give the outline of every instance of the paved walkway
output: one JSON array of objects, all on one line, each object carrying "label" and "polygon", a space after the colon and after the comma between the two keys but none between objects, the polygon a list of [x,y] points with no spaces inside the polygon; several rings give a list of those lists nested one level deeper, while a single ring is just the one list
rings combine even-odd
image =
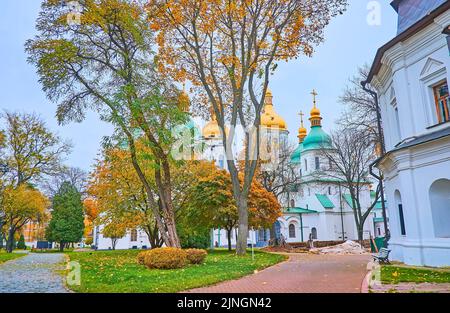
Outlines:
[{"label": "paved walkway", "polygon": [[367,264],[370,259],[370,255],[323,255],[301,254],[290,254],[289,260],[264,270],[256,274],[245,277],[237,280],[220,283],[213,286],[195,289],[188,291],[189,292],[222,293],[300,293],[357,293],[361,292],[361,284],[367,272]]},{"label": "paved walkway", "polygon": [[55,270],[63,269],[64,255],[57,253],[31,253],[26,256],[14,260],[8,261],[0,265],[0,293],[60,293],[67,292],[63,282],[63,277],[55,272]]}]

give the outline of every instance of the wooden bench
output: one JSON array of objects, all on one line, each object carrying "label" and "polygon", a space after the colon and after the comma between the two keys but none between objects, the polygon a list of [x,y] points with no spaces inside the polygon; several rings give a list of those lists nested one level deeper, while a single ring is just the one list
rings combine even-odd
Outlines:
[{"label": "wooden bench", "polygon": [[375,260],[382,264],[390,264],[389,259],[389,252],[390,254],[391,250],[385,248],[381,248],[377,254],[372,254],[374,260]]}]

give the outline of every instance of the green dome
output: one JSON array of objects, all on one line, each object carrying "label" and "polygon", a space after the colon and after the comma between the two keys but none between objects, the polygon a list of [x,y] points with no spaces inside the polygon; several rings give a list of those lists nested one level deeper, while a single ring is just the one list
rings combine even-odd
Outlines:
[{"label": "green dome", "polygon": [[301,162],[301,153],[303,149],[303,143],[300,143],[296,149],[294,151],[291,156],[290,162],[293,164],[300,164]]},{"label": "green dome", "polygon": [[303,143],[303,148],[304,151],[309,150],[327,148],[332,148],[332,142],[331,138],[328,134],[324,132],[321,126],[312,126],[310,132],[305,139]]},{"label": "green dome", "polygon": [[174,127],[173,133],[178,135],[180,136],[184,136],[190,132],[191,136],[195,137],[193,138],[198,140],[201,136],[200,131],[198,127],[191,117],[188,121],[188,122],[182,125],[178,125]]}]

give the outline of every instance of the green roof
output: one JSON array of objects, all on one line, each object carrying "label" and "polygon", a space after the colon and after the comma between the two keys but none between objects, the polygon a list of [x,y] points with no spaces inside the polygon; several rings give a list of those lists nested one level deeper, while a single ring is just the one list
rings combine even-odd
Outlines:
[{"label": "green roof", "polygon": [[284,211],[284,213],[304,214],[306,214],[319,213],[317,212],[318,211],[312,210],[296,207],[292,208],[286,208]]},{"label": "green roof", "polygon": [[318,199],[322,206],[326,209],[330,209],[334,208],[334,205],[328,197],[327,195],[321,194],[316,194],[317,199]]},{"label": "green roof", "polygon": [[301,152],[303,149],[303,143],[300,143],[291,156],[291,158],[290,162],[293,164],[300,164],[301,162]]},{"label": "green roof", "polygon": [[312,125],[311,130],[304,140],[303,145],[303,151],[318,149],[328,148],[332,148],[332,142],[331,138],[328,134],[324,132],[321,126],[313,126]]},{"label": "green roof", "polygon": [[343,196],[348,205],[353,209],[354,209],[354,208],[351,195],[349,194],[344,194]]}]

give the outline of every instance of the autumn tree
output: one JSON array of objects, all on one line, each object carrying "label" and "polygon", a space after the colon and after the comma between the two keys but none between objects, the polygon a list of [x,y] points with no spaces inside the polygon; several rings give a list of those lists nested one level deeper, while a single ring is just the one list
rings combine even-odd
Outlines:
[{"label": "autumn tree", "polygon": [[61,186],[57,193],[53,196],[52,203],[52,208],[51,219],[46,230],[46,239],[52,242],[58,242],[61,252],[68,244],[73,243],[80,242],[82,238],[84,229],[84,215],[80,192],[72,185],[68,182],[64,182]]},{"label": "autumn tree", "polygon": [[112,250],[115,250],[117,242],[120,238],[123,238],[126,234],[129,225],[128,225],[119,220],[112,220],[104,226],[102,230],[102,233],[105,238],[109,238],[111,241],[111,246]]},{"label": "autumn tree", "polygon": [[[104,151],[103,155],[103,159],[98,161],[94,171],[90,175],[88,190],[89,195],[95,203],[98,211],[97,216],[94,220],[95,224],[108,224],[109,234],[115,224],[110,221],[120,220],[120,229],[125,223],[125,216],[128,216],[131,228],[139,227],[145,231],[152,248],[160,247],[163,242],[159,233],[154,212],[160,210],[159,201],[152,202],[148,201],[146,189],[133,167],[128,151],[116,148],[109,148]],[[143,154],[144,145],[139,145],[137,153],[141,164],[151,163],[151,161],[145,161]],[[147,177],[152,178],[154,169],[149,165],[143,167],[144,173]],[[158,198],[157,186],[149,179],[150,189],[154,198]],[[151,206],[156,204],[156,208]]]},{"label": "autumn tree", "polygon": [[5,127],[4,131],[5,135],[5,160],[8,170],[6,175],[10,185],[18,186],[27,183],[38,184],[41,179],[58,174],[62,167],[62,162],[69,151],[71,147],[70,143],[64,141],[58,136],[50,131],[43,120],[35,114],[7,112],[4,115]]},{"label": "autumn tree", "polygon": [[6,247],[7,252],[12,252],[14,245],[15,236],[16,232],[29,222],[38,220],[44,216],[49,205],[48,199],[39,191],[27,184],[21,184],[16,187],[10,185],[5,188],[1,200],[0,206],[3,211],[5,224],[8,231]]},{"label": "autumn tree", "polygon": [[93,243],[93,232],[94,222],[98,216],[98,206],[96,202],[93,198],[88,197],[83,200],[83,204],[85,216],[84,222],[85,226],[84,233],[83,237],[85,238],[85,243],[89,245]]},{"label": "autumn tree", "polygon": [[[189,211],[190,223],[201,225],[207,225],[212,228],[221,227],[227,231],[228,249],[231,250],[231,238],[232,232],[238,225],[239,214],[233,196],[231,177],[227,171],[216,168],[210,175],[199,180],[190,193],[190,204],[192,209]],[[268,229],[281,215],[281,207],[274,195],[266,190],[259,182],[254,181],[250,188],[249,199],[249,226],[256,228],[261,228]],[[243,182],[243,174],[239,175],[241,183]]]},{"label": "autumn tree", "polygon": [[369,187],[372,182],[369,173],[369,167],[371,163],[375,161],[376,157],[375,149],[367,133],[357,131],[351,128],[349,129],[339,129],[332,134],[332,148],[325,148],[320,150],[319,154],[324,158],[329,160],[331,164],[331,170],[317,172],[315,175],[321,178],[325,177],[334,179],[340,182],[343,188],[349,192],[351,199],[351,205],[358,234],[358,240],[362,242],[363,238],[364,224],[375,206],[379,198],[382,186],[378,184],[374,199],[367,206],[363,206],[363,195],[369,191]]},{"label": "autumn tree", "polygon": [[[174,209],[171,201],[172,177],[170,170],[170,153],[173,142],[171,128],[186,121],[186,116],[180,100],[181,92],[163,77],[156,72],[153,61],[154,33],[148,22],[148,11],[145,7],[147,1],[139,0],[110,0],[98,1],[90,0],[80,1],[79,24],[70,18],[73,14],[68,6],[62,5],[60,1],[47,0],[42,2],[42,9],[39,15],[36,26],[38,34],[34,39],[27,42],[26,49],[29,55],[29,61],[36,66],[39,77],[48,98],[58,103],[57,116],[60,123],[83,120],[87,109],[97,111],[103,120],[113,124],[117,132],[124,136],[128,142],[133,167],[144,187],[147,199],[152,208],[157,208],[160,200],[162,210],[153,210],[159,232],[166,246],[180,247],[179,239],[176,230]],[[153,178],[146,176],[145,171],[136,154],[135,136],[138,132],[146,141],[152,153]],[[152,179],[156,183],[158,198],[155,198],[151,184]]]},{"label": "autumn tree", "polygon": [[[59,172],[62,167],[62,162],[65,156],[70,150],[70,144],[61,140],[58,136],[50,131],[40,117],[34,114],[9,112],[5,112],[2,117],[4,121],[5,128],[0,131],[2,134],[3,148],[0,153],[3,165],[1,175],[1,181],[4,191],[6,187],[10,190],[16,190],[20,194],[27,192],[33,197],[38,198],[37,193],[40,192],[34,189],[35,193],[28,190],[30,185],[37,185],[43,180]],[[0,206],[0,223],[2,225],[1,216],[6,214],[4,207]],[[12,229],[7,230],[8,233],[15,232],[18,228],[12,224]],[[29,209],[23,208],[24,212]],[[9,246],[8,250],[13,249]]]},{"label": "autumn tree", "polygon": [[[346,0],[259,0],[255,1],[223,0],[149,0],[149,23],[152,29],[157,32],[158,54],[158,67],[160,72],[169,75],[179,81],[187,80],[191,82],[193,91],[197,96],[200,106],[196,109],[203,112],[211,106],[213,110],[211,118],[215,118],[220,126],[233,188],[233,196],[238,208],[239,218],[239,236],[237,246],[237,254],[242,255],[246,253],[248,229],[248,200],[251,186],[259,159],[261,114],[270,76],[277,69],[277,63],[299,57],[302,54],[309,56],[313,54],[313,46],[324,41],[323,30],[332,18],[346,9]],[[245,130],[245,135],[243,183],[240,183],[237,165],[232,148],[237,124]],[[224,132],[226,123],[231,124],[230,133]]]}]

